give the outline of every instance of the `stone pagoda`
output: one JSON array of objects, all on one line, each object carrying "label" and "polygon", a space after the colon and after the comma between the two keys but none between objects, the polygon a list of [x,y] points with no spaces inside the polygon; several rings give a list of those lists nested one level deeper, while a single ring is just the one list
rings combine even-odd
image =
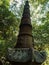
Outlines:
[{"label": "stone pagoda", "polygon": [[7,53],[7,58],[9,62],[13,65],[40,65],[43,61],[44,63],[45,57],[45,55],[41,52],[37,51],[33,49],[33,42],[32,29],[31,21],[30,16],[29,4],[27,0],[26,3],[25,3],[23,12],[21,22],[19,28],[20,28],[19,33],[17,40],[17,42],[14,48],[8,48]]},{"label": "stone pagoda", "polygon": [[26,64],[30,65],[32,62],[32,43],[33,45],[32,38],[33,38],[32,35],[32,28],[30,16],[29,4],[27,0],[24,6],[24,10],[22,16],[21,22],[19,28],[20,28],[18,37],[17,42],[14,48],[12,49],[13,48],[8,48],[8,49],[7,52],[8,50],[7,56],[8,61],[9,60],[12,65],[21,65],[19,64],[24,65],[28,65]]}]

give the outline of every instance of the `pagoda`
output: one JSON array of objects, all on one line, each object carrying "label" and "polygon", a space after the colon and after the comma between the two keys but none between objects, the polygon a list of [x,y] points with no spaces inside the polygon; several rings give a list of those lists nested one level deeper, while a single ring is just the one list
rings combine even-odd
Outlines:
[{"label": "pagoda", "polygon": [[33,42],[32,29],[31,21],[30,17],[30,13],[29,4],[28,0],[27,0],[24,6],[23,14],[22,15],[21,22],[19,28],[19,32],[17,40],[17,42],[14,48],[8,48],[7,53],[7,58],[9,62],[13,65],[40,65],[45,61],[46,57],[44,53],[42,52],[41,52],[34,50],[33,46]]},{"label": "pagoda", "polygon": [[8,61],[13,65],[21,65],[19,64],[24,65],[28,65],[32,64],[32,43],[33,45],[32,38],[33,38],[32,35],[32,28],[30,16],[29,4],[27,0],[26,3],[25,3],[23,12],[21,22],[19,28],[20,28],[18,36],[17,42],[14,48],[15,49],[9,48],[8,48],[7,52],[8,50],[7,57]]}]

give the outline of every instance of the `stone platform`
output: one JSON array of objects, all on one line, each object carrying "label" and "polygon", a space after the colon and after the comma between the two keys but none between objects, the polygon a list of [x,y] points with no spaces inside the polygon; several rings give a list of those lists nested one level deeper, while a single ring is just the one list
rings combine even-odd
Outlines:
[{"label": "stone platform", "polygon": [[29,48],[15,48],[17,49],[8,48],[7,53],[7,58],[11,63],[11,61],[14,62],[25,62],[32,61],[32,50]]},{"label": "stone platform", "polygon": [[13,65],[40,65],[45,61],[46,57],[46,56],[45,52],[40,52],[36,50],[34,50],[31,48],[8,48],[6,56],[7,60]]}]

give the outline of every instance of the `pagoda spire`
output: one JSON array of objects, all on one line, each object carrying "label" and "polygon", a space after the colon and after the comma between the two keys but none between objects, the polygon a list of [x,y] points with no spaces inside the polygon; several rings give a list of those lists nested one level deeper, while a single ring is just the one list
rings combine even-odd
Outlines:
[{"label": "pagoda spire", "polygon": [[21,21],[20,27],[22,24],[30,24],[31,25],[30,13],[29,4],[28,0],[27,0],[24,6],[24,8]]},{"label": "pagoda spire", "polygon": [[18,36],[17,43],[15,47],[16,48],[30,48],[32,45],[32,28],[30,16],[29,4],[28,0],[27,0],[24,6],[24,8],[21,21],[20,26],[19,35]]}]

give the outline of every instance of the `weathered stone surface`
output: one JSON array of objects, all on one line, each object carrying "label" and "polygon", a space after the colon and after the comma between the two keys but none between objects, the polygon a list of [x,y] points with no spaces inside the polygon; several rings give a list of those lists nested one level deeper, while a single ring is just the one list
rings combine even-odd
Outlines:
[{"label": "weathered stone surface", "polygon": [[28,48],[18,48],[12,49],[14,48],[8,48],[7,53],[7,58],[9,61],[20,62],[26,62],[31,60],[33,62],[39,63],[43,63],[45,61],[46,57],[46,53],[44,52],[40,52],[36,50],[34,50],[34,53],[32,49]]},{"label": "weathered stone surface", "polygon": [[9,61],[20,62],[26,62],[32,60],[32,50],[29,48],[15,48],[17,49],[8,48],[7,53],[7,57]]},{"label": "weathered stone surface", "polygon": [[43,63],[46,59],[46,52],[42,51],[40,52],[36,50],[35,49],[33,56],[34,54],[34,61],[37,63]]}]

